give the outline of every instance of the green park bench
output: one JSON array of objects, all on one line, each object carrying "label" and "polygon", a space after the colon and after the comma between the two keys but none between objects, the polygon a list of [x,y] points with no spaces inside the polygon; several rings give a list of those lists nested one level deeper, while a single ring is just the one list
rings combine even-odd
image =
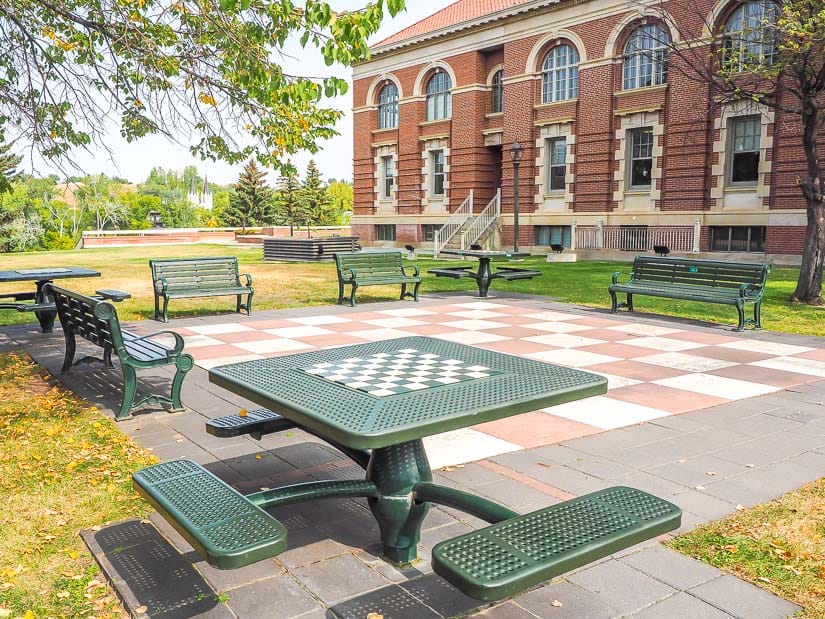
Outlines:
[{"label": "green park bench", "polygon": [[[621,486],[608,488],[522,515],[478,496],[424,481],[414,486],[412,500],[419,502],[432,501],[468,511],[494,524],[437,544],[433,550],[433,570],[470,597],[488,602],[511,596],[561,574],[680,527],[681,510],[673,504],[636,489]],[[331,497],[377,497],[376,485],[370,480],[322,481],[242,495],[196,463],[178,459],[143,469],[133,474],[133,483],[138,492],[174,526],[209,564],[222,569],[232,569],[278,555],[288,547],[285,526],[260,508]],[[234,437],[247,433],[257,438],[298,425],[265,408],[241,415],[235,414],[207,421],[207,432],[218,437]],[[367,467],[367,452],[359,463]]]},{"label": "green park bench", "polygon": [[[66,349],[61,373],[68,373],[74,364],[96,360],[87,356],[75,363],[76,337],[80,336],[103,349],[103,360],[105,367],[112,367],[111,359],[113,352],[119,359],[124,379],[123,393],[120,409],[116,416],[118,420],[126,419],[133,410],[145,404],[170,404],[172,412],[183,410],[180,397],[181,387],[186,374],[194,365],[193,357],[183,352],[184,342],[179,334],[169,331],[163,331],[144,336],[139,336],[122,329],[114,306],[106,300],[87,296],[46,283],[46,292],[53,299],[63,330]],[[176,369],[171,388],[171,397],[157,394],[152,394],[135,401],[137,385],[136,369],[151,368],[174,364]],[[160,335],[173,337],[175,344],[173,348],[169,348],[151,339]]]},{"label": "green park bench", "polygon": [[[633,295],[642,295],[729,305],[737,307],[739,320],[737,330],[741,331],[749,324],[761,330],[761,307],[765,284],[771,266],[766,264],[724,262],[705,260],[668,257],[636,256],[629,281],[623,284],[619,280],[621,274],[617,272],[613,274],[609,290],[612,301],[612,313],[616,313],[621,305],[633,311]],[[754,304],[753,319],[746,319],[744,309],[747,304]],[[618,303],[617,293],[626,293],[626,303]]]},{"label": "green park bench", "polygon": [[[200,257],[178,259],[154,259],[149,261],[152,273],[155,311],[154,318],[168,323],[167,307],[170,299],[221,296],[236,296],[236,311],[245,310],[248,316],[251,312],[253,291],[251,274],[239,274],[237,257]],[[241,276],[246,279],[245,285],[240,282]],[[159,305],[161,297],[163,301],[162,312]],[[242,302],[246,294],[246,303]]]},{"label": "green park bench", "polygon": [[[397,284],[401,284],[400,300],[410,296],[418,302],[418,291],[422,280],[418,267],[412,264],[413,274],[408,274],[400,252],[353,252],[351,253],[334,253],[339,287],[338,304],[344,303],[345,285],[351,285],[351,291],[349,298],[350,306],[355,306],[355,295],[358,288],[363,286]],[[414,288],[412,293],[407,292],[407,284],[414,284]]]}]

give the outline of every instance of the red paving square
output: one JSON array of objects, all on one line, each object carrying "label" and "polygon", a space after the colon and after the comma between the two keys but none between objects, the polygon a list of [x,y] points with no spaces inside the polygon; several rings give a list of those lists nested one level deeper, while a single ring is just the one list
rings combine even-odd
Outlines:
[{"label": "red paving square", "polygon": [[[357,331],[376,329],[377,326],[356,321],[337,323],[322,325],[321,328],[341,333],[345,333]],[[388,318],[387,316],[383,316],[383,318]]]},{"label": "red paving square", "polygon": [[601,429],[585,424],[541,412],[532,412],[473,426],[474,429],[518,445],[525,448],[542,446],[601,432]]},{"label": "red paving square", "polygon": [[479,343],[474,345],[478,347],[505,353],[523,356],[532,353],[558,350],[558,347],[515,339],[503,340]]},{"label": "red paving square", "polygon": [[744,364],[776,357],[774,354],[761,353],[718,346],[710,346],[680,351],[684,354],[692,355]]},{"label": "red paving square", "polygon": [[[243,331],[243,332],[219,334],[214,336],[209,336],[229,344],[274,339],[275,336],[259,331]],[[293,323],[291,326],[298,326]]]},{"label": "red paving square", "polygon": [[[353,312],[342,315],[334,314],[337,316],[354,321],[360,321],[378,319],[385,319],[390,317],[390,315],[378,313],[378,312],[361,311],[353,310]],[[346,323],[335,323],[338,325],[346,325]]]},{"label": "red paving square", "polygon": [[686,373],[682,370],[630,360],[624,360],[588,366],[586,369],[593,372],[602,372],[615,375],[642,381],[652,381],[682,375]]},{"label": "red paving square", "polygon": [[680,331],[680,332],[669,334],[665,337],[679,340],[701,344],[714,345],[719,345],[740,340],[740,338],[733,337],[719,333],[711,333],[692,331]]},{"label": "red paving square", "polygon": [[493,319],[497,322],[508,325],[516,326],[520,326],[532,324],[539,322],[536,318],[530,318],[525,315],[508,315],[502,316]]},{"label": "red paving square", "polygon": [[814,381],[820,380],[819,377],[757,366],[747,365],[738,365],[706,372],[709,374],[761,384],[771,385],[782,388],[786,388]]},{"label": "red paving square", "polygon": [[819,349],[799,354],[792,356],[796,357],[814,360],[819,361],[825,361],[825,349]]},{"label": "red paving square", "polygon": [[521,315],[529,313],[535,313],[537,310],[534,308],[530,308],[518,306],[510,306],[500,305],[495,308],[490,308],[490,311],[493,311],[509,315]]},{"label": "red paving square", "polygon": [[577,331],[573,334],[585,337],[595,339],[611,342],[630,339],[629,338],[628,334],[624,332],[608,329],[600,329],[596,329]]},{"label": "red paving square", "polygon": [[[324,347],[343,346],[353,344],[364,344],[363,339],[354,337],[344,333],[333,333],[335,334],[318,335],[314,336],[290,338],[291,339],[320,348]],[[294,352],[302,352],[300,351],[291,351]]]},{"label": "red paving square", "polygon": [[568,321],[573,323],[596,328],[619,327],[624,326],[628,326],[630,324],[620,319],[610,319],[601,317],[589,316],[575,318],[574,320]]},{"label": "red paving square", "polygon": [[421,325],[415,325],[402,327],[405,332],[414,333],[418,335],[428,336],[444,334],[445,333],[451,333],[455,331],[455,329],[451,327],[447,327],[439,324],[425,324]]},{"label": "red paving square", "polygon": [[[488,333],[514,338],[525,338],[540,335],[547,335],[547,332],[532,328],[517,326],[507,326],[491,329],[485,329],[484,331]],[[497,322],[499,319],[488,319]]]},{"label": "red paving square", "polygon": [[264,320],[248,322],[244,322],[245,326],[249,326],[250,328],[259,330],[280,328],[295,327],[298,323],[284,319],[275,319],[271,320]]},{"label": "red paving square", "polygon": [[[605,343],[579,347],[578,346],[577,350],[585,351],[625,359],[634,359],[654,355],[660,352],[653,349],[648,349],[638,346],[634,346],[613,342],[607,342]],[[579,335],[578,331],[573,335]]]},{"label": "red paving square", "polygon": [[610,390],[609,397],[639,405],[666,411],[675,414],[706,408],[729,402],[728,399],[667,387],[651,383],[642,383]]},{"label": "red paving square", "polygon": [[253,354],[249,351],[227,344],[221,345],[195,347],[191,351],[196,360],[213,359],[228,357],[247,356]]}]

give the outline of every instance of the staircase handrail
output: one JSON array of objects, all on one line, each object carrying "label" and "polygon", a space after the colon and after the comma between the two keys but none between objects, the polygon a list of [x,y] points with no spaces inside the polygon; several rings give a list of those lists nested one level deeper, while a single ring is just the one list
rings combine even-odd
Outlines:
[{"label": "staircase handrail", "polygon": [[468,196],[454,212],[443,226],[435,231],[433,239],[433,254],[436,259],[440,251],[462,227],[468,218],[472,217],[473,213],[473,190],[471,190]]},{"label": "staircase handrail", "polygon": [[491,226],[495,224],[499,219],[501,214],[501,190],[499,188],[494,196],[483,210],[478,214],[473,222],[463,233],[461,239],[461,250],[475,243],[484,236]]}]

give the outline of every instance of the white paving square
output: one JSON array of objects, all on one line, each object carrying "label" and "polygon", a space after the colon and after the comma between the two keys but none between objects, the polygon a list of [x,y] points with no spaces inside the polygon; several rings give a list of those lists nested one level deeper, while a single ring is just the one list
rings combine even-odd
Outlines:
[{"label": "white paving square", "polygon": [[490,333],[483,331],[458,331],[453,333],[437,334],[433,337],[458,343],[470,345],[482,343],[512,339],[508,337]]},{"label": "white paving square", "polygon": [[657,336],[670,334],[678,332],[682,330],[678,329],[640,323],[636,324],[630,323],[616,326],[606,327],[609,329],[634,335],[647,336]]},{"label": "white paving square", "polygon": [[557,321],[555,322],[539,322],[522,325],[523,328],[532,328],[537,330],[555,333],[573,333],[579,331],[592,330],[592,327],[568,322]]},{"label": "white paving square", "polygon": [[524,317],[534,319],[537,321],[548,322],[571,320],[577,318],[581,318],[581,316],[559,312],[551,311],[545,311],[543,312],[539,312],[526,314]]},{"label": "white paving square", "polygon": [[429,315],[436,313],[428,310],[413,308],[401,308],[399,309],[381,310],[376,313],[386,314],[384,315],[403,317],[411,317]]},{"label": "white paving square", "polygon": [[778,387],[701,373],[692,373],[669,378],[652,381],[657,384],[669,387],[732,400],[738,400],[763,395],[782,390]]},{"label": "white paving square", "polygon": [[706,347],[708,344],[701,344],[663,337],[651,336],[649,337],[641,337],[618,341],[619,344],[630,345],[650,349],[671,352],[675,352],[697,348]]},{"label": "white paving square", "polygon": [[579,368],[597,364],[621,361],[622,359],[606,355],[585,351],[567,348],[557,350],[529,353],[525,356],[535,359],[570,367]]},{"label": "white paving square", "polygon": [[446,316],[453,316],[468,319],[500,318],[503,315],[499,312],[479,309],[472,309],[470,310],[463,310],[455,312],[448,312]]},{"label": "white paving square", "polygon": [[506,304],[501,304],[483,301],[474,301],[470,302],[457,304],[454,305],[467,309],[474,309],[478,310],[493,309],[504,307],[511,307]]},{"label": "white paving square", "polygon": [[735,342],[730,342],[719,345],[728,348],[767,354],[783,357],[811,351],[815,348],[757,340],[748,339]]},{"label": "white paving square", "polygon": [[196,365],[204,369],[208,370],[218,366],[263,359],[263,356],[255,354],[248,355],[232,356],[212,359],[196,360]]},{"label": "white paving square", "polygon": [[186,327],[190,330],[202,335],[218,335],[222,334],[244,332],[253,331],[252,327],[235,323],[220,323],[218,324],[196,326]]},{"label": "white paving square", "polygon": [[388,317],[390,318],[375,319],[371,319],[363,321],[364,323],[384,328],[395,328],[427,324],[423,321],[413,319],[405,317]]},{"label": "white paving square", "polygon": [[432,470],[458,464],[462,464],[520,450],[522,447],[499,438],[469,428],[465,428],[423,438],[423,442]]},{"label": "white paving square", "polygon": [[523,338],[526,341],[554,346],[564,348],[574,348],[605,343],[601,340],[568,334],[547,334],[549,335],[534,336]]},{"label": "white paving square", "polygon": [[305,325],[309,325],[316,326],[330,324],[338,324],[346,322],[353,322],[348,318],[331,315],[320,315],[316,316],[313,316],[290,318],[291,322],[296,322]]},{"label": "white paving square", "polygon": [[264,332],[279,337],[286,338],[307,337],[332,334],[337,332],[315,326],[309,325],[303,326],[289,327],[270,329],[265,329]]},{"label": "white paving square", "polygon": [[485,320],[477,320],[469,319],[467,320],[439,323],[443,326],[456,329],[469,330],[475,331],[498,328],[512,326],[502,323]]},{"label": "white paving square", "polygon": [[659,354],[641,357],[634,360],[654,365],[673,368],[689,372],[704,372],[739,365],[735,362],[717,359],[707,358],[675,352],[668,352]]},{"label": "white paving square", "polygon": [[238,348],[257,354],[262,354],[303,350],[313,348],[311,345],[301,342],[284,338],[273,338],[233,344]]},{"label": "white paving square", "polygon": [[608,379],[608,390],[639,384],[643,381],[607,373],[590,370],[592,372],[604,377]]},{"label": "white paving square", "polygon": [[602,396],[596,396],[547,408],[542,410],[547,413],[603,429],[608,430],[668,416],[668,412]]},{"label": "white paving square", "polygon": [[370,341],[378,341],[411,336],[413,334],[401,330],[386,328],[377,328],[379,329],[353,331],[348,335]]},{"label": "white paving square", "polygon": [[183,335],[186,349],[210,346],[224,344],[221,340],[204,335]]},{"label": "white paving square", "polygon": [[774,358],[755,362],[748,364],[783,371],[820,377],[825,377],[825,362],[810,359],[795,357],[777,357]]}]

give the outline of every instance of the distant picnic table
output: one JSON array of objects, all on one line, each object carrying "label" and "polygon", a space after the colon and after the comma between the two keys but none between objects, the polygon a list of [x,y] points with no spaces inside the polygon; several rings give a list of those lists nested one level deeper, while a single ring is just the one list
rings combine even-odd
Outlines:
[{"label": "distant picnic table", "polygon": [[448,277],[457,278],[469,277],[476,281],[480,297],[487,297],[489,287],[495,279],[513,280],[520,279],[529,279],[542,275],[539,270],[508,267],[497,267],[496,271],[491,271],[491,262],[501,260],[515,260],[529,257],[530,254],[501,251],[469,250],[440,250],[440,254],[452,255],[469,258],[476,258],[478,262],[478,271],[472,271],[470,266],[434,268],[427,271],[439,277]]}]

